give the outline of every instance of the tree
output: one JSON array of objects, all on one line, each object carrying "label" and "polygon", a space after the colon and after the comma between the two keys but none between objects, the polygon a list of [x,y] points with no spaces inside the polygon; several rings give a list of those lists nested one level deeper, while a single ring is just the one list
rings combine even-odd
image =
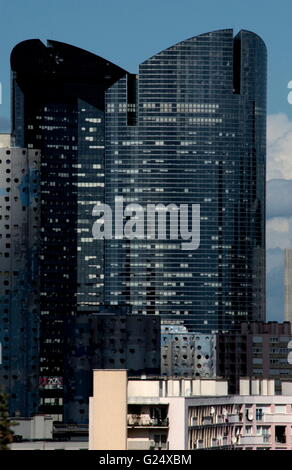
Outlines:
[{"label": "tree", "polygon": [[8,444],[9,445],[12,441],[13,443],[13,436],[14,432],[12,431],[11,427],[14,423],[9,419],[8,406],[8,398],[6,394],[0,392],[0,450],[9,450]]}]

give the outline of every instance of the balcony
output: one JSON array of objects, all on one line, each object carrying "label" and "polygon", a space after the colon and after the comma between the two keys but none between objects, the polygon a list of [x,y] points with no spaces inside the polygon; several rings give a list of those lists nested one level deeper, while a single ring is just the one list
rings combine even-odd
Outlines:
[{"label": "balcony", "polygon": [[163,443],[157,443],[153,440],[145,439],[128,439],[127,444],[127,449],[130,450],[168,450],[169,446],[169,442]]},{"label": "balcony", "polygon": [[193,427],[198,426],[196,427],[208,426],[221,425],[225,425],[237,423],[240,424],[242,421],[242,417],[238,414],[230,414],[226,416],[225,415],[203,416],[200,424],[199,421],[198,417],[192,417],[190,422],[190,426]]},{"label": "balcony", "polygon": [[221,438],[223,439],[219,439],[219,446],[227,446],[228,444],[228,438],[226,437]]},{"label": "balcony", "polygon": [[191,426],[197,426],[198,424],[198,418],[197,416],[193,416],[191,419]]},{"label": "balcony", "polygon": [[220,448],[230,446],[232,445],[228,443],[228,438],[224,436],[224,437],[213,438],[207,443],[202,439],[196,441],[195,449],[201,449]]},{"label": "balcony", "polygon": [[212,438],[211,441],[211,447],[218,447],[218,444],[219,442],[217,438]]},{"label": "balcony", "polygon": [[197,440],[196,443],[196,449],[202,449],[206,448],[204,446],[204,440]]},{"label": "balcony", "polygon": [[233,423],[239,423],[241,420],[239,414],[230,414],[232,415],[228,415],[227,418],[228,421],[226,422]]},{"label": "balcony", "polygon": [[205,425],[212,425],[214,420],[213,421],[213,416],[206,416],[202,418],[202,424]]},{"label": "balcony", "polygon": [[291,424],[292,426],[292,414],[280,413],[275,413],[271,414],[265,413],[263,416],[262,422],[267,423],[284,423]]},{"label": "balcony", "polygon": [[211,447],[223,447],[228,445],[228,438],[226,437],[221,437],[217,438],[212,438],[211,441]]},{"label": "balcony", "polygon": [[226,423],[226,419],[228,419],[223,415],[220,415],[216,416],[216,424],[222,424]]},{"label": "balcony", "polygon": [[146,416],[137,416],[129,415],[127,421],[128,427],[145,427],[143,428],[149,427],[153,428],[154,427],[164,428],[168,428],[169,424],[169,422],[168,418],[162,419],[155,418],[151,418]]},{"label": "balcony", "polygon": [[267,435],[256,436],[252,435],[240,436],[239,443],[239,444],[244,445],[262,445],[271,443],[271,436],[267,434]]}]

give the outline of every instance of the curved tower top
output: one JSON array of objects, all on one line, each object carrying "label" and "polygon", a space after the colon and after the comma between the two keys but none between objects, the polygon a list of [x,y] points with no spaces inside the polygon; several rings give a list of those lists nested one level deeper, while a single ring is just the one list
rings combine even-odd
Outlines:
[{"label": "curved tower top", "polygon": [[108,85],[115,80],[126,73],[126,71],[109,61],[90,52],[69,44],[52,40],[47,40],[47,46],[40,39],[30,39],[19,43],[12,49],[10,61],[11,65],[11,70],[19,75],[23,74],[27,76],[38,76],[42,77],[56,75],[65,79],[79,79],[84,80],[88,78],[99,81],[103,79]]},{"label": "curved tower top", "polygon": [[76,104],[78,99],[100,109],[104,109],[104,91],[128,72],[107,60],[92,53],[74,46],[53,40],[48,40],[46,45],[38,39],[31,39],[18,43],[11,52],[12,88],[12,133],[16,145],[21,146],[26,145],[23,132],[28,116],[36,113],[36,109],[50,103]]},{"label": "curved tower top", "polygon": [[[40,322],[40,382],[41,412],[49,411],[46,398],[54,392],[56,413],[61,413],[62,388],[47,392],[47,377],[53,377],[58,386],[62,387],[64,367],[63,360],[67,327],[74,316],[81,312],[97,311],[103,300],[103,283],[95,280],[103,277],[103,246],[91,238],[91,220],[92,202],[103,201],[104,185],[104,141],[105,121],[104,117],[105,91],[126,74],[125,70],[102,58],[74,46],[51,40],[44,44],[37,38],[19,43],[13,50],[11,56],[12,82],[12,125],[14,146],[40,149],[41,154],[40,173],[41,187],[39,196],[42,208],[40,218],[40,247],[39,280],[41,294],[39,298]],[[85,239],[83,232],[88,232]]]},{"label": "curved tower top", "polygon": [[[117,295],[120,301],[132,306],[134,314],[158,314],[168,318],[182,319],[190,325],[194,331],[223,331],[236,327],[242,321],[265,319],[265,170],[266,148],[266,46],[260,37],[251,32],[242,30],[234,36],[233,29],[224,29],[196,36],[178,43],[145,60],[139,67],[139,76],[135,89],[137,96],[135,104],[128,100],[130,80],[125,76],[107,91],[107,109],[106,178],[106,197],[111,204],[116,194],[125,194],[124,202],[138,203],[143,206],[150,204],[200,204],[200,247],[196,250],[182,251],[179,240],[160,240],[156,243],[150,240],[132,240],[127,244],[116,240],[107,242],[112,258],[107,266],[106,281],[106,298],[112,303]],[[136,125],[130,125],[126,109],[136,105]]]},{"label": "curved tower top", "polygon": [[235,38],[239,38],[243,36],[248,36],[261,43],[266,51],[266,46],[264,41],[260,36],[253,32],[248,30],[240,30],[234,37],[234,32],[232,28],[224,29],[216,30],[205,33],[200,34],[183,40],[176,43],[146,59],[142,63],[142,64],[153,58],[165,53],[168,51],[172,51],[181,46],[187,43],[193,42],[200,39],[204,39],[212,37],[213,38],[219,38],[224,35],[228,34]]}]

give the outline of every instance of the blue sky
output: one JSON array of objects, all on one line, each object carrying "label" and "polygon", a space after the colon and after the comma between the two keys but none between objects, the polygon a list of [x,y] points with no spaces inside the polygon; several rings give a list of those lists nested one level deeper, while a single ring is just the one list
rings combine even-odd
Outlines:
[{"label": "blue sky", "polygon": [[49,0],[0,0],[0,75],[4,90],[1,116],[9,116],[9,54],[15,44],[28,38],[53,39],[70,43],[91,51],[108,59],[133,72],[137,71],[138,64],[151,55],[183,39],[208,31],[221,28],[248,29],[258,33],[267,44],[269,55],[269,113],[286,112],[292,119],[292,106],[287,103],[287,82],[292,79],[292,3],[287,0],[279,0],[275,2],[267,2],[251,0],[199,0]]},{"label": "blue sky", "polygon": [[0,133],[9,129],[9,113],[10,87],[9,56],[12,48],[20,41],[31,38],[52,39],[69,43],[88,50],[110,60],[131,72],[137,72],[139,63],[159,51],[186,38],[217,29],[232,27],[236,33],[241,29],[247,29],[255,32],[261,36],[267,45],[268,53],[268,181],[267,255],[268,319],[283,319],[283,248],[292,246],[292,107],[287,100],[288,91],[287,84],[292,78],[292,2],[287,0],[272,2],[249,0],[173,0],[15,0],[0,0],[0,80],[3,91],[2,103],[0,107]]}]

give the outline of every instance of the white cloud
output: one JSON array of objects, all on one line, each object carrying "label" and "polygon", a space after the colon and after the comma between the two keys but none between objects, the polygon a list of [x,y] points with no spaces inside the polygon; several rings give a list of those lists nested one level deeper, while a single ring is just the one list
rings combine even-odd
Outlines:
[{"label": "white cloud", "polygon": [[283,178],[281,179],[272,179],[267,182],[267,218],[278,217],[292,217],[292,180],[283,179]]},{"label": "white cloud", "polygon": [[267,123],[267,213],[266,235],[267,255],[267,319],[273,320],[283,321],[284,303],[284,255],[283,250],[286,248],[292,248],[292,123],[286,114],[281,113],[268,116]]},{"label": "white cloud", "polygon": [[266,229],[266,241],[267,249],[271,249],[280,248],[282,249],[287,248],[292,248],[292,217],[286,217],[288,218],[280,217],[275,217],[267,220]]},{"label": "white cloud", "polygon": [[281,233],[285,233],[289,231],[289,219],[278,217],[276,217],[268,221],[269,229],[269,230],[276,231]]},{"label": "white cloud", "polygon": [[269,180],[275,178],[292,179],[292,124],[287,115],[283,113],[269,115],[267,119],[267,179]]}]

